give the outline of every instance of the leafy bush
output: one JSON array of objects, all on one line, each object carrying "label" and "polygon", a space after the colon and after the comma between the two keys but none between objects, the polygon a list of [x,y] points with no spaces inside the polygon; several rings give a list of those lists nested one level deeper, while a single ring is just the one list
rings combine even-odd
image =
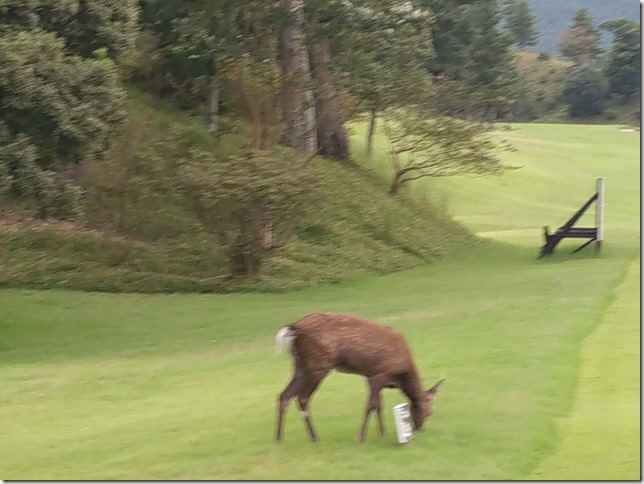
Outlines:
[{"label": "leafy bush", "polygon": [[231,275],[248,275],[258,273],[264,260],[276,250],[284,246],[296,232],[305,201],[310,201],[310,181],[306,167],[290,165],[276,158],[274,153],[259,151],[249,151],[241,156],[233,156],[216,161],[209,152],[193,152],[194,159],[180,169],[180,183],[192,209],[207,230],[216,237],[226,254]]},{"label": "leafy bush", "polygon": [[520,121],[533,120],[555,112],[561,108],[562,104],[561,97],[564,83],[569,67],[569,62],[558,59],[551,59],[547,53],[536,54],[529,52],[521,52],[516,55],[515,62],[519,73],[522,95],[517,97],[513,107],[514,119]]},{"label": "leafy bush", "polygon": [[0,104],[4,110],[0,127],[0,166],[1,186],[4,192],[36,201],[40,214],[59,214],[66,217],[78,212],[78,189],[71,185],[66,174],[71,166],[89,157],[100,157],[108,147],[113,132],[124,116],[123,105],[125,96],[114,64],[110,59],[91,60],[65,55],[65,44],[53,34],[40,31],[23,31],[7,30],[0,34]]},{"label": "leafy bush", "polygon": [[29,30],[38,29],[53,33],[64,41],[69,51],[87,58],[93,57],[93,53],[99,49],[105,49],[110,58],[119,59],[129,56],[133,53],[138,30],[139,5],[137,0],[93,0],[89,1],[77,0],[3,0],[0,4],[0,27],[16,27]]}]

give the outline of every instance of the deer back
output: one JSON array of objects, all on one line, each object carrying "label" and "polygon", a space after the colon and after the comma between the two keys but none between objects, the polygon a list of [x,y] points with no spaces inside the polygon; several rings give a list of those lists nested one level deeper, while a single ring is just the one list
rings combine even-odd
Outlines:
[{"label": "deer back", "polygon": [[306,371],[326,371],[335,368],[340,371],[360,374],[368,377],[379,374],[402,375],[415,371],[415,366],[408,346],[403,336],[395,329],[375,323],[359,316],[335,313],[312,313],[291,325],[294,336],[292,351],[297,365]]}]

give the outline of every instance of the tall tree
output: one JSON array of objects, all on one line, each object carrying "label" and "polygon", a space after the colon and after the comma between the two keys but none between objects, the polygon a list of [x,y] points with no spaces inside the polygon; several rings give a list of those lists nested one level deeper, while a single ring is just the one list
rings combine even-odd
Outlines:
[{"label": "tall tree", "polygon": [[492,120],[496,119],[498,111],[508,98],[513,96],[517,78],[517,73],[510,48],[513,39],[506,33],[500,31],[498,27],[501,19],[501,12],[497,0],[485,0],[468,7],[473,27],[473,38],[469,46],[469,59],[463,69],[463,79],[470,92],[475,104],[479,106],[481,116],[485,119]]},{"label": "tall tree", "polygon": [[317,131],[318,152],[322,155],[341,160],[348,160],[350,156],[350,150],[348,138],[342,119],[332,76],[329,66],[331,61],[331,48],[329,39],[318,39],[310,49],[310,58],[313,77],[316,83],[315,97],[316,101]]},{"label": "tall tree", "polygon": [[154,93],[172,99],[181,107],[195,110],[206,115],[211,132],[216,132],[218,128],[221,84],[220,76],[221,64],[227,58],[244,56],[253,50],[243,30],[244,23],[242,19],[248,3],[244,1],[220,0],[216,2],[205,0],[140,0],[142,34],[140,38],[137,80]]},{"label": "tall tree", "polygon": [[513,37],[515,43],[520,49],[524,49],[529,46],[533,46],[537,44],[536,18],[526,0],[506,0],[504,7],[505,26]]},{"label": "tall tree", "polygon": [[640,44],[640,27],[636,22],[626,19],[614,19],[602,23],[600,27],[612,33],[614,37],[611,49],[608,55],[604,71],[609,81],[610,92],[626,99],[640,91],[640,75],[641,67]]},{"label": "tall tree", "polygon": [[442,90],[458,92],[459,96],[445,95],[441,101],[443,111],[451,114],[484,119],[495,119],[498,113],[514,95],[517,76],[510,48],[513,41],[509,33],[500,31],[499,25],[502,15],[498,0],[480,0],[473,2],[454,2],[450,0],[425,0],[425,4],[431,9],[435,17],[431,30],[434,43],[434,55],[429,58],[429,70],[438,77]]},{"label": "tall tree", "polygon": [[318,152],[322,155],[341,160],[348,160],[351,156],[348,138],[344,124],[345,120],[339,100],[339,93],[338,72],[335,68],[338,39],[347,28],[346,16],[352,4],[336,0],[310,0],[305,3],[305,26],[313,79],[314,83],[314,94],[316,105]]},{"label": "tall tree", "polygon": [[474,35],[474,28],[471,17],[467,15],[469,7],[450,0],[424,0],[424,4],[433,14],[433,21],[428,31],[433,43],[433,51],[428,60],[429,71],[436,75],[442,75],[454,80],[462,79],[462,71],[469,58],[469,47]]},{"label": "tall tree", "polygon": [[311,84],[312,80],[310,64],[303,27],[304,15],[304,5],[302,0],[280,0],[280,5],[286,14],[286,19],[280,30],[280,61],[282,69],[283,96],[282,101],[283,111],[286,127],[286,143],[303,152],[311,154],[318,152],[315,99]]},{"label": "tall tree", "polygon": [[569,112],[572,117],[577,118],[592,116],[600,114],[604,111],[608,92],[605,79],[602,77],[601,72],[590,65],[590,63],[586,63],[572,68],[569,75],[565,81],[563,91],[563,101],[569,105]]},{"label": "tall tree", "polygon": [[561,31],[558,44],[559,50],[563,56],[571,59],[578,63],[582,63],[587,62],[598,57],[602,51],[599,47],[599,42],[601,39],[601,33],[598,28],[594,25],[594,20],[589,14],[587,8],[580,8],[575,13],[573,17],[573,22],[570,28]]},{"label": "tall tree", "polygon": [[[594,18],[590,16],[588,8],[579,8],[575,13],[572,18],[573,22],[572,27],[582,27],[586,29],[591,36],[595,39],[597,44],[601,39],[601,31],[596,27],[594,22]],[[597,53],[601,52],[598,49]]]},{"label": "tall tree", "polygon": [[371,152],[378,114],[390,106],[413,103],[423,88],[423,84],[427,79],[425,64],[432,51],[431,38],[428,34],[428,26],[431,21],[431,15],[423,5],[409,2],[403,5],[395,0],[356,2],[357,6],[346,8],[341,17],[342,21],[338,23],[339,30],[333,37],[334,48],[339,53],[334,63],[337,71],[345,81],[343,86],[358,100],[362,109],[370,113],[370,123],[367,135],[367,154]]},{"label": "tall tree", "polygon": [[579,64],[591,61],[594,42],[594,38],[585,27],[574,27],[560,32],[558,47],[560,52],[563,56],[572,60]]}]

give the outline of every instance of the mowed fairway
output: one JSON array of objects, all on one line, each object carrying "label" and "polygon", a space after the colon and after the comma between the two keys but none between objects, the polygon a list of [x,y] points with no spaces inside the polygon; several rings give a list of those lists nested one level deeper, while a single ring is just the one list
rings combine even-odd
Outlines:
[{"label": "mowed fairway", "polygon": [[561,429],[562,439],[559,449],[532,473],[536,479],[580,479],[623,480],[634,479],[640,472],[640,462],[638,454],[627,449],[639,449],[640,425],[633,424],[640,419],[639,392],[639,328],[631,323],[639,314],[639,263],[633,263],[624,282],[617,288],[614,301],[610,306],[599,328],[583,342],[580,378],[575,405],[570,416],[563,420]]},{"label": "mowed fairway", "polygon": [[[609,459],[596,478],[639,479],[639,446],[626,431],[613,440],[600,432],[601,442],[575,436],[575,412],[604,415],[632,408],[638,392],[619,392],[589,410],[581,398],[594,395],[584,369],[593,364],[594,331],[625,332],[632,337],[640,331],[633,291],[615,293],[639,254],[639,134],[618,132],[617,127],[522,125],[498,134],[512,140],[520,150],[503,154],[509,163],[524,166],[500,179],[434,180],[414,186],[417,195],[446,201],[452,214],[487,238],[485,243],[459,251],[439,263],[383,277],[373,277],[288,294],[157,296],[90,294],[56,291],[2,290],[0,298],[0,479],[519,479],[532,477],[552,461],[547,478],[576,478],[594,478],[586,473],[569,472],[582,462],[576,453],[566,451],[566,441],[585,446],[600,459],[608,452],[625,458]],[[288,412],[283,444],[273,442],[276,397],[291,376],[291,362],[287,354],[275,355],[272,338],[279,327],[313,311],[354,312],[396,327],[406,334],[427,385],[442,375],[448,378],[426,428],[404,447],[396,444],[391,407],[404,399],[394,390],[383,391],[388,436],[379,438],[373,421],[365,444],[355,442],[366,398],[366,385],[360,377],[333,373],[312,399],[311,413],[321,441],[311,445],[293,403]],[[606,243],[598,256],[592,247],[570,256],[576,242],[565,242],[550,259],[536,261],[543,225],[560,226],[591,195],[596,176],[606,176]],[[624,338],[606,338],[600,357],[620,350]],[[616,325],[610,318],[616,301],[628,306]],[[630,388],[639,386],[639,374],[630,370],[625,377]],[[612,426],[639,426],[641,422],[611,418]],[[386,171],[386,160],[378,156],[373,162]],[[362,136],[358,126],[355,141],[358,152]],[[609,368],[611,375],[620,373],[617,362]]]}]

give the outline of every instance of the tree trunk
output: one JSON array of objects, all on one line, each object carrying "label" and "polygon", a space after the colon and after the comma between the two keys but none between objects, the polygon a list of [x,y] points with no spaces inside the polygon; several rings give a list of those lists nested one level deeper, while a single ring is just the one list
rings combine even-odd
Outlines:
[{"label": "tree trunk", "polygon": [[305,153],[314,154],[317,150],[317,131],[314,94],[311,85],[311,73],[308,55],[305,44],[305,36],[297,24],[303,22],[303,0],[281,0],[280,4],[284,10],[291,13],[296,25],[288,23],[281,28],[280,37],[280,58],[283,81],[282,101],[284,118],[286,127],[286,143]]},{"label": "tree trunk", "polygon": [[369,129],[367,135],[367,156],[371,156],[373,145],[373,140],[375,133],[376,124],[378,107],[378,101],[373,106],[371,112],[370,122]]},{"label": "tree trunk", "polygon": [[347,161],[350,157],[350,152],[348,138],[342,122],[330,72],[328,67],[330,60],[330,48],[328,40],[322,40],[311,49],[310,56],[313,77],[317,84],[318,91],[316,97],[318,149],[320,154],[337,159]]},{"label": "tree trunk", "polygon": [[216,134],[219,122],[219,106],[220,90],[217,75],[213,73],[211,76],[208,97],[208,124],[209,130],[212,134]]}]

